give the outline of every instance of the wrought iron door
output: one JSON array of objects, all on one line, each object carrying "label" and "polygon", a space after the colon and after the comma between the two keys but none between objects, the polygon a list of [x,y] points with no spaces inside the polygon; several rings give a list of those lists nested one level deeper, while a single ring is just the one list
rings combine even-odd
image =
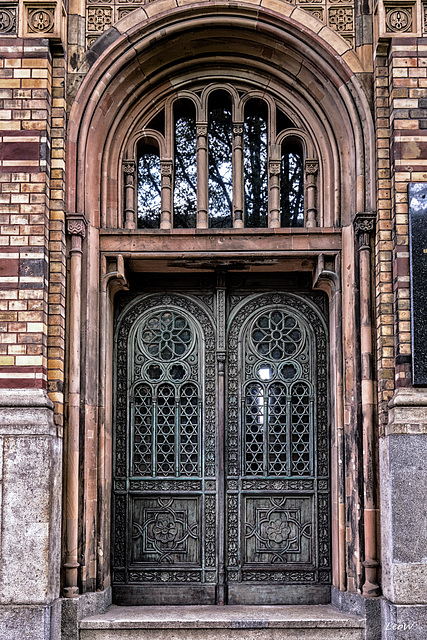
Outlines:
[{"label": "wrought iron door", "polygon": [[314,304],[299,296],[282,293],[225,296],[225,287],[218,287],[215,293],[202,295],[150,294],[134,299],[121,314],[116,329],[116,354],[113,519],[113,586],[115,602],[126,604],[172,603],[236,603],[325,602],[329,600],[330,568],[328,396],[325,322]]}]

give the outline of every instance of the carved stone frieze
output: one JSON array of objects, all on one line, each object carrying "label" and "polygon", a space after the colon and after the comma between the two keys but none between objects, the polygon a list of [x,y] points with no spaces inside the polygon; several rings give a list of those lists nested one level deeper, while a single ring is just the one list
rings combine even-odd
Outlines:
[{"label": "carved stone frieze", "polygon": [[54,8],[48,7],[43,8],[29,8],[27,18],[28,31],[31,33],[44,34],[52,33],[54,28]]},{"label": "carved stone frieze", "polygon": [[17,7],[0,6],[0,34],[12,35],[16,33],[17,13]]},{"label": "carved stone frieze", "polygon": [[329,9],[328,14],[329,26],[340,33],[343,32],[347,33],[349,32],[353,32],[354,28],[354,9],[351,7],[333,7]]},{"label": "carved stone frieze", "polygon": [[354,5],[348,0],[296,0],[297,4],[311,15],[327,25],[345,39],[352,46],[354,46],[355,25],[354,16]]}]

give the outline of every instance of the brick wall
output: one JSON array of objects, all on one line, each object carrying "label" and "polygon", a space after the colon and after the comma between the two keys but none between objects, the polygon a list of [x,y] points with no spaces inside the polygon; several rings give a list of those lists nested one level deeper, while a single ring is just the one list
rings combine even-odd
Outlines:
[{"label": "brick wall", "polygon": [[411,385],[410,277],[409,268],[408,191],[408,182],[427,182],[427,38],[393,38],[390,42],[380,44],[377,50],[375,86],[375,109],[377,129],[377,185],[378,189],[377,202],[378,221],[376,245],[376,273],[378,385],[381,434],[388,419],[387,406],[395,388]]},{"label": "brick wall", "polygon": [[[64,108],[63,57],[53,58],[48,40],[36,39],[1,38],[0,43],[0,388],[48,388],[48,355],[52,360],[49,366],[55,371],[62,370],[64,355],[63,334],[54,337],[56,324],[64,330],[64,292],[63,185]],[[52,251],[56,249],[49,264],[49,230]],[[50,390],[56,394],[60,387],[53,385]],[[63,399],[60,394],[53,397],[56,402]],[[48,292],[49,270],[52,283]],[[52,207],[52,225],[48,224]],[[51,334],[48,341],[48,325]]]},{"label": "brick wall", "polygon": [[394,305],[392,275],[392,254],[393,250],[392,221],[390,146],[389,72],[387,53],[387,46],[383,45],[377,49],[377,54],[375,62],[375,113],[377,148],[377,218],[375,252],[375,283],[376,313],[377,357],[379,415],[380,432],[382,432],[388,419],[388,410],[387,405],[393,394],[394,388]]},{"label": "brick wall", "polygon": [[395,307],[395,338],[396,360],[395,385],[399,387],[411,385],[411,346],[410,301],[409,246],[408,213],[408,182],[427,182],[427,112],[424,107],[427,103],[427,39],[423,38],[400,39],[394,38],[389,53],[390,81],[391,166],[394,216],[393,241],[393,287]]}]

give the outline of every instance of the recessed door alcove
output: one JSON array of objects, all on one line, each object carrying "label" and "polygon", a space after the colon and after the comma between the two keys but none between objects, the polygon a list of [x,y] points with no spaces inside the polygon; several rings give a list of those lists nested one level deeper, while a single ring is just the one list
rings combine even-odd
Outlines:
[{"label": "recessed door alcove", "polygon": [[321,293],[227,287],[225,277],[210,277],[212,287],[185,293],[176,289],[140,294],[126,303],[118,318],[115,335],[115,391],[113,537],[113,594],[117,604],[206,604],[224,602],[231,604],[324,603],[330,601],[331,559],[328,339],[326,326],[327,300]]}]

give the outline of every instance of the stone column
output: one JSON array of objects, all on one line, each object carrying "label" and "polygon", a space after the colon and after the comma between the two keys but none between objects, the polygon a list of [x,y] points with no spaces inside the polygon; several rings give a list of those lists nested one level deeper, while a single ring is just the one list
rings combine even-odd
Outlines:
[{"label": "stone column", "polygon": [[317,194],[317,187],[318,161],[313,159],[305,161],[305,175],[306,191],[307,203],[306,208],[307,216],[306,225],[308,228],[317,226],[317,210],[316,206]]},{"label": "stone column", "polygon": [[136,229],[135,201],[135,188],[136,162],[129,160],[123,161],[125,199],[125,228],[130,229]]},{"label": "stone column", "polygon": [[280,184],[281,160],[270,160],[269,165],[269,175],[270,179],[269,183],[270,193],[270,206],[268,226],[271,228],[279,228],[281,224],[280,197]]},{"label": "stone column", "polygon": [[197,132],[197,222],[196,224],[197,228],[208,228],[208,142],[207,144],[208,128],[207,123],[198,123],[196,128]]},{"label": "stone column", "polygon": [[67,231],[71,237],[70,260],[69,343],[68,408],[68,422],[66,428],[66,440],[65,461],[66,465],[65,480],[65,506],[66,510],[65,529],[65,579],[64,596],[68,598],[78,597],[79,591],[77,584],[79,562],[78,561],[78,538],[79,452],[80,413],[81,337],[81,299],[82,277],[82,243],[86,233],[86,220],[84,216],[79,214],[67,214]]},{"label": "stone column", "polygon": [[363,462],[363,488],[364,504],[363,511],[364,533],[364,559],[362,563],[365,570],[364,582],[362,591],[364,596],[371,597],[378,596],[380,592],[377,575],[378,562],[377,555],[377,508],[375,496],[375,447],[374,424],[374,390],[373,357],[372,316],[371,300],[372,296],[371,285],[371,248],[370,239],[375,227],[375,213],[358,213],[354,221],[355,233],[358,238],[359,246],[359,277],[360,313],[361,376],[362,422]]},{"label": "stone column", "polygon": [[383,618],[383,638],[389,640],[424,640],[427,636],[427,530],[426,522],[427,504],[427,388],[399,388],[389,403],[389,421],[380,440],[380,467],[382,554]]},{"label": "stone column", "polygon": [[161,163],[161,215],[160,228],[165,229],[172,229],[172,216],[173,200],[172,187],[173,165],[172,160],[163,160]]},{"label": "stone column", "polygon": [[244,228],[244,195],[243,172],[243,123],[233,124],[233,201],[234,205],[233,210],[233,224],[234,228]]},{"label": "stone column", "polygon": [[54,423],[53,404],[43,389],[26,388],[22,389],[2,389],[0,395],[0,515],[1,519],[0,538],[0,637],[9,640],[39,639],[56,640],[60,637],[60,609],[59,590],[61,539],[62,455],[62,440]]}]

